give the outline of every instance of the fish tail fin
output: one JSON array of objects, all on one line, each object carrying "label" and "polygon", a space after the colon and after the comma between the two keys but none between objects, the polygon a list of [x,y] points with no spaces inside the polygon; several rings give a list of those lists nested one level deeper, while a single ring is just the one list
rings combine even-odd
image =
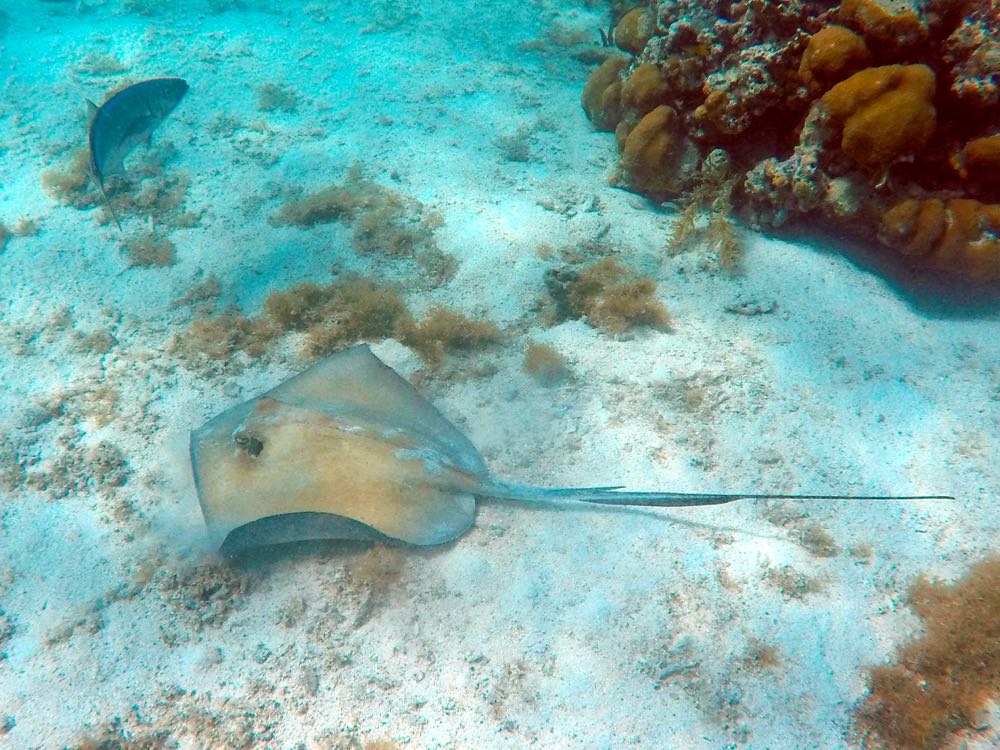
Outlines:
[{"label": "fish tail fin", "polygon": [[98,179],[98,184],[105,203],[120,232],[123,233],[123,229],[106,192],[103,180]]}]

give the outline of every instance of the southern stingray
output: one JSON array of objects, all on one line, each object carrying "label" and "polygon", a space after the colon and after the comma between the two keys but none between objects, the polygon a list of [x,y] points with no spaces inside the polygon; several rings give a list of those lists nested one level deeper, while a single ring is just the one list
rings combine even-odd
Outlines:
[{"label": "southern stingray", "polygon": [[124,173],[123,159],[140,143],[148,143],[154,130],[175,108],[189,88],[187,82],[180,78],[168,77],[144,80],[118,91],[100,106],[88,101],[91,116],[88,137],[92,172],[115,222],[121,228],[105,192],[105,180],[112,175]]},{"label": "southern stingray", "polygon": [[377,358],[365,344],[339,351],[263,394],[222,412],[191,434],[190,450],[197,491],[211,540],[229,554],[251,547],[308,539],[391,539],[415,545],[437,545],[453,540],[473,526],[476,496],[522,501],[559,500],[615,505],[666,507],[715,505],[742,499],[862,500],[931,499],[927,496],[876,496],[630,492],[617,487],[541,488],[506,483],[492,478],[476,447],[404,379]]}]

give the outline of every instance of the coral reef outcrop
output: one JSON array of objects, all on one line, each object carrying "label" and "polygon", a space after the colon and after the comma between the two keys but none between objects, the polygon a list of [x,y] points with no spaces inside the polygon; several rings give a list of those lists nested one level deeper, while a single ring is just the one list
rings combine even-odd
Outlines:
[{"label": "coral reef outcrop", "polygon": [[584,110],[598,129],[614,130],[621,159],[613,181],[655,199],[693,200],[705,156],[722,151],[734,180],[729,202],[735,216],[754,227],[817,226],[853,234],[860,242],[877,242],[887,259],[974,283],[1000,281],[1000,228],[996,222],[1000,196],[1000,0],[870,0],[703,3],[698,0],[653,0],[620,16],[611,38],[621,50],[594,72],[583,93]]}]

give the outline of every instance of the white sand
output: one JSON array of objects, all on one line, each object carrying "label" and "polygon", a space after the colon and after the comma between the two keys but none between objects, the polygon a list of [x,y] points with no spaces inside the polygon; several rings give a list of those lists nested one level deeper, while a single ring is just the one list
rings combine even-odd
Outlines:
[{"label": "white sand", "polygon": [[[319,23],[290,1],[275,12],[116,14],[114,2],[77,16],[70,4],[24,3],[1,42],[5,80],[0,125],[0,220],[36,219],[38,235],[12,238],[0,255],[0,433],[37,472],[66,456],[73,477],[90,447],[105,440],[122,450],[131,473],[122,487],[80,485],[61,497],[26,483],[0,498],[0,607],[16,630],[0,647],[0,717],[15,721],[0,748],[57,748],[103,732],[120,716],[120,735],[140,741],[167,729],[182,747],[348,748],[381,738],[412,748],[768,748],[843,747],[866,672],[919,630],[905,595],[916,575],[957,577],[995,545],[1000,342],[996,315],[927,318],[890,285],[837,253],[746,234],[745,275],[733,279],[699,270],[699,251],[668,258],[662,249],[674,217],[606,184],[614,159],[612,136],[593,132],[577,102],[588,68],[554,45],[542,54],[517,49],[558,22],[596,34],[600,10],[497,2],[411,5],[412,16],[394,29],[364,35],[405,5],[309,3]],[[512,327],[509,343],[468,361],[495,364],[495,375],[424,381],[423,391],[478,445],[497,476],[546,485],[626,484],[636,489],[955,494],[956,502],[770,504],[664,511],[481,504],[475,528],[448,548],[401,553],[399,579],[375,588],[351,581],[359,551],[306,545],[230,570],[207,549],[183,451],[186,431],[302,368],[293,342],[230,378],[200,379],[165,350],[190,315],[169,305],[207,272],[222,280],[223,300],[255,313],[266,293],[309,278],[326,282],[332,264],[364,270],[344,225],[276,229],[266,221],[297,186],[310,190],[338,181],[355,161],[377,181],[419,200],[446,219],[437,243],[461,262],[456,278],[440,289],[407,297],[414,311],[441,302]],[[179,262],[166,269],[127,269],[114,228],[96,224],[95,213],[58,205],[40,189],[39,172],[60,163],[85,135],[84,97],[98,99],[121,79],[74,72],[91,51],[123,61],[128,78],[182,74],[192,90],[155,137],[180,149],[169,169],[190,174],[187,209],[206,211],[197,227],[173,231]],[[557,248],[587,241],[606,226],[623,263],[655,277],[676,329],[615,339],[577,320],[544,330],[531,308],[543,291],[542,242]],[[546,390],[520,371],[527,339],[552,343],[571,361],[572,382]],[[254,88],[261,80],[283,83],[304,97],[295,113],[260,113]],[[506,161],[495,141],[524,127],[532,133],[530,162]],[[107,327],[118,342],[103,356],[78,352],[72,335]],[[408,377],[423,366],[407,348],[388,340],[374,351]],[[838,552],[819,557],[797,540],[813,523],[830,533]],[[741,317],[723,309],[739,299],[778,304],[773,314]],[[765,670],[747,662],[754,642],[778,649],[779,663]],[[207,127],[220,114],[265,126],[218,134]],[[101,425],[106,399],[101,383],[118,395],[110,419]],[[870,560],[848,552],[870,544]],[[51,400],[75,392],[60,411]]]}]

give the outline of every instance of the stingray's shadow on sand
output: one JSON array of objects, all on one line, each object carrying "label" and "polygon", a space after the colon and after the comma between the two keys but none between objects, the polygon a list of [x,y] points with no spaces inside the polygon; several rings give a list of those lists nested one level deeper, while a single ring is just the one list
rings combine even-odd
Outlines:
[{"label": "stingray's shadow on sand", "polygon": [[[446,543],[433,546],[415,546],[387,537],[374,540],[355,540],[333,539],[302,540],[241,550],[236,553],[224,555],[228,563],[246,570],[264,573],[272,572],[275,568],[308,563],[325,564],[350,561],[379,544],[405,551],[407,555],[417,559],[430,559],[447,553],[456,546],[472,542],[467,537],[481,527],[474,527],[466,535]],[[620,516],[638,517],[662,522],[665,526],[679,526],[694,530],[731,534],[785,544],[795,542],[786,536],[759,532],[736,526],[715,524],[678,517],[662,509],[651,509],[623,506],[606,506],[581,503],[566,503],[541,501],[529,502],[484,499],[478,502],[492,505],[515,506],[518,513],[543,515],[570,514],[577,516]],[[578,518],[573,521],[585,525],[588,518]],[[583,531],[585,527],[568,532]]]}]

